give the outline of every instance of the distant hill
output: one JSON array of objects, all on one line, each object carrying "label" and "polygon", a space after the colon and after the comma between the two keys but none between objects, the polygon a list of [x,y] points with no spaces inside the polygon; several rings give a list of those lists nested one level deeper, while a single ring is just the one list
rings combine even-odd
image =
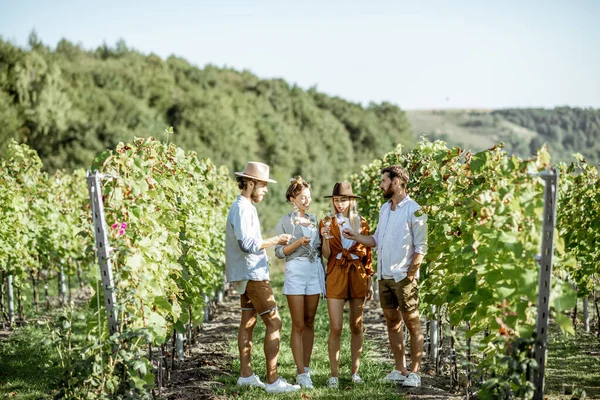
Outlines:
[{"label": "distant hill", "polygon": [[489,110],[408,110],[406,113],[416,137],[424,135],[431,139],[441,139],[451,144],[475,150],[488,148],[501,141],[506,144],[506,150],[522,157],[527,157],[535,152],[543,143],[547,143],[555,161],[572,161],[572,153],[581,152],[591,163],[598,163],[600,159],[600,110],[563,107],[552,109],[511,109]]}]

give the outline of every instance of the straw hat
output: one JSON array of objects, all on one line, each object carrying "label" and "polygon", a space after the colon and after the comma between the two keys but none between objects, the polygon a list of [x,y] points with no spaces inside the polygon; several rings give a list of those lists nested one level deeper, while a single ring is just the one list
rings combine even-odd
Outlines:
[{"label": "straw hat", "polygon": [[269,178],[269,166],[263,163],[259,162],[248,162],[243,172],[235,172],[235,175],[238,176],[245,177],[261,181],[268,182],[276,183],[276,181]]},{"label": "straw hat", "polygon": [[361,198],[360,196],[354,195],[352,188],[350,183],[346,181],[342,182],[336,182],[333,189],[332,195],[328,196],[324,196],[324,198],[331,198],[335,196],[341,196],[353,198]]}]

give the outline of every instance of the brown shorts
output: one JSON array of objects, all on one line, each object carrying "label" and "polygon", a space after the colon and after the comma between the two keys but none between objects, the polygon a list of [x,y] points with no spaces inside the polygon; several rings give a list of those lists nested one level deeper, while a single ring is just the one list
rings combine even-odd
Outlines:
[{"label": "brown shorts", "polygon": [[272,289],[269,281],[253,281],[249,280],[247,284],[245,293],[241,294],[240,298],[241,310],[256,310],[259,315],[264,315],[277,310],[277,306],[274,297]]},{"label": "brown shorts", "polygon": [[411,282],[407,277],[396,283],[394,279],[382,279],[378,281],[380,302],[382,309],[394,309],[398,308],[401,312],[411,312],[417,310],[419,305],[418,290],[418,280],[414,278]]},{"label": "brown shorts", "polygon": [[350,266],[342,267],[337,263],[327,272],[326,281],[326,294],[327,298],[338,299],[343,299],[362,298],[366,297],[367,291],[367,281],[368,277],[364,267],[359,261],[354,260]]}]

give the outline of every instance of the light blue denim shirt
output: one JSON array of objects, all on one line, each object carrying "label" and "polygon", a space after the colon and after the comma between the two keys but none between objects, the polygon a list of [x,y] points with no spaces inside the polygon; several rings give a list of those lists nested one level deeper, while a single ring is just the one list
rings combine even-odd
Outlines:
[{"label": "light blue denim shirt", "polygon": [[267,254],[265,250],[259,248],[262,241],[261,228],[256,209],[250,200],[240,195],[239,195],[231,207],[228,214],[226,229],[226,277],[229,282],[233,282],[245,280],[261,281],[270,280]]}]

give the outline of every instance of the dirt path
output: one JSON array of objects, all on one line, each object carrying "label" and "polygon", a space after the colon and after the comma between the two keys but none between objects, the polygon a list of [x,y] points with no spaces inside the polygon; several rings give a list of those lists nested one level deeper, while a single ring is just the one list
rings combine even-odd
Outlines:
[{"label": "dirt path", "polygon": [[228,343],[236,337],[240,319],[239,308],[239,296],[233,295],[224,297],[224,302],[217,306],[212,320],[204,323],[196,338],[194,346],[188,346],[185,362],[180,363],[177,369],[173,371],[171,383],[161,391],[162,398],[170,400],[188,400],[225,399],[212,393],[213,388],[223,385],[216,379],[221,376],[228,376],[232,374],[233,357],[228,353]]},{"label": "dirt path", "polygon": [[[429,363],[426,356],[423,357],[421,370],[422,386],[419,388],[410,388],[398,387],[398,393],[402,394],[408,399],[461,399],[465,397],[460,394],[451,392],[450,385],[450,379],[446,376],[435,375],[435,366]],[[369,301],[365,307],[364,317],[365,335],[365,339],[377,344],[374,348],[379,350],[376,358],[393,365],[393,356],[390,349],[385,320],[381,309],[377,301]],[[423,325],[423,333],[426,329]]]},{"label": "dirt path", "polygon": [[[228,342],[236,337],[239,321],[238,296],[232,295],[225,297],[224,302],[218,305],[213,320],[204,324],[196,339],[196,344],[188,349],[189,353],[186,360],[173,372],[172,380],[168,387],[161,390],[162,397],[169,400],[214,399],[225,399],[212,393],[213,389],[223,384],[217,381],[219,376],[228,376],[235,372],[232,369],[233,358],[228,352]],[[431,369],[429,363],[424,359],[421,388],[398,388],[398,392],[410,399],[461,399],[463,395],[451,393],[449,389],[449,378],[428,373]],[[381,310],[376,302],[370,301],[365,308],[364,322],[365,330],[365,338],[378,344],[372,348],[381,349],[375,356],[389,363],[393,363],[388,343],[387,333],[383,316]]]}]

